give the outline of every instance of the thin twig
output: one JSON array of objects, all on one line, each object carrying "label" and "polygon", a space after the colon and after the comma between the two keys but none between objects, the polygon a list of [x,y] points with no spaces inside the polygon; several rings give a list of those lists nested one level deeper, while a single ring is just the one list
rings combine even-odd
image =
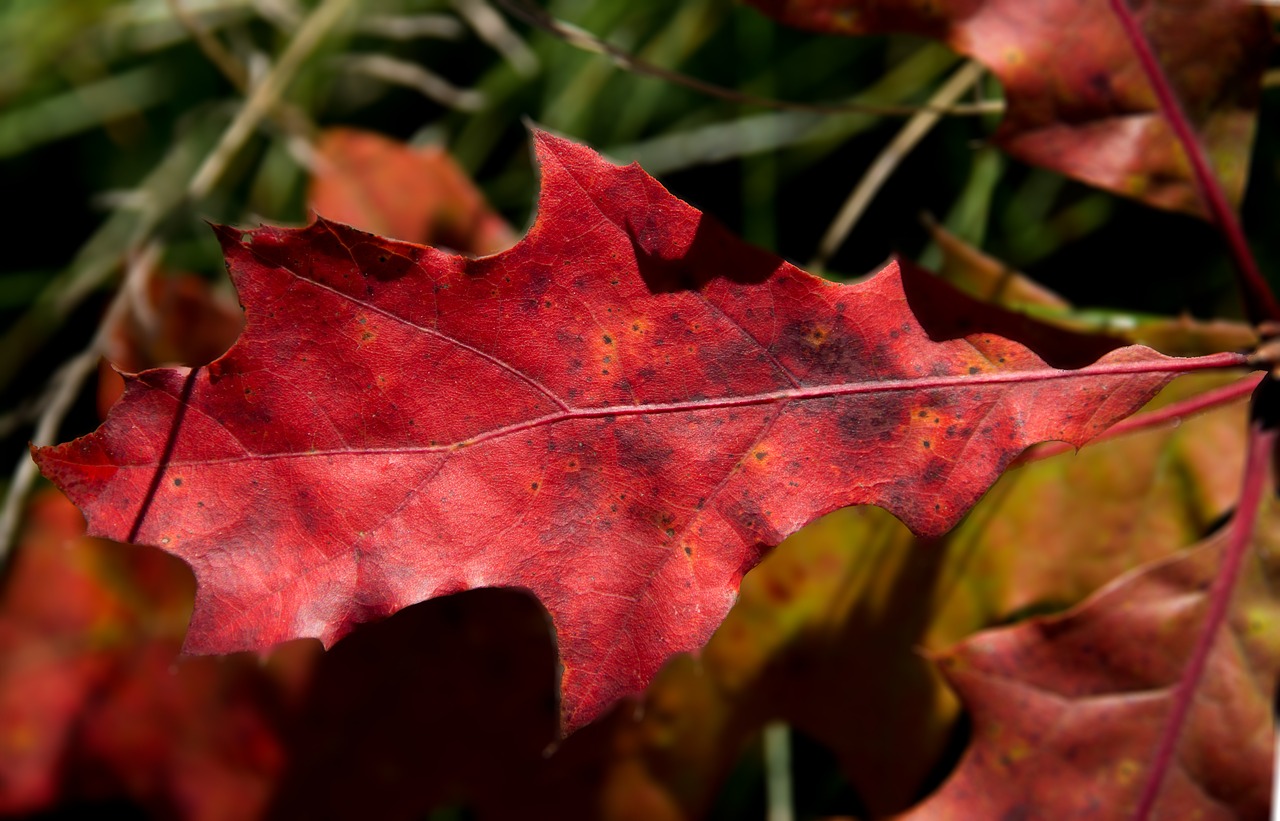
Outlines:
[{"label": "thin twig", "polygon": [[420,65],[381,54],[344,55],[341,62],[346,68],[380,80],[413,89],[429,99],[459,110],[476,111],[484,107],[485,97],[477,91],[459,88]]},{"label": "thin twig", "polygon": [[[200,21],[188,11],[181,0],[166,0],[171,12],[180,25],[186,30],[204,54],[241,95],[249,95],[251,81],[250,72]],[[317,130],[303,111],[283,100],[278,100],[269,113],[270,118],[292,137],[301,137],[309,141],[313,140]]]},{"label": "thin twig", "polygon": [[324,0],[304,21],[271,70],[254,89],[216,146],[196,173],[187,189],[189,197],[194,200],[204,199],[262,119],[273,109],[305,60],[346,13],[353,0]]},{"label": "thin twig", "polygon": [[410,40],[418,38],[434,38],[452,40],[460,38],[466,30],[463,24],[454,17],[446,14],[431,14],[399,15],[388,14],[380,15],[361,16],[354,25],[356,31],[394,40]]},{"label": "thin twig", "polygon": [[1234,263],[1246,313],[1255,325],[1267,320],[1280,321],[1280,306],[1252,254],[1240,223],[1223,190],[1189,119],[1184,111],[1127,0],[1110,0],[1112,10],[1123,28],[1156,95],[1161,111],[1186,153],[1198,193],[1211,219],[1223,237]]},{"label": "thin twig", "polygon": [[303,19],[303,10],[296,0],[252,0],[252,4],[259,16],[271,23],[283,32],[291,33],[296,29]]},{"label": "thin twig", "polygon": [[1208,594],[1208,611],[1190,658],[1173,693],[1170,713],[1165,722],[1134,816],[1134,821],[1147,821],[1151,816],[1176,753],[1177,744],[1204,674],[1213,645],[1224,624],[1243,561],[1251,546],[1254,528],[1259,515],[1264,488],[1268,484],[1269,466],[1276,448],[1278,431],[1257,419],[1250,427],[1244,480],[1239,503],[1232,520],[1221,566]]},{"label": "thin twig", "polygon": [[150,295],[150,286],[152,275],[158,264],[161,251],[160,245],[153,240],[137,253],[130,265],[129,272],[121,286],[121,291],[125,296],[129,312],[133,315],[144,334],[150,336],[155,334],[160,322]]},{"label": "thin twig", "polygon": [[248,75],[243,66],[201,22],[186,9],[181,0],[165,0],[174,18],[187,32],[207,58],[240,92],[244,93],[248,85]]},{"label": "thin twig", "polygon": [[[256,87],[186,186],[186,197],[190,200],[202,200],[212,189],[236,153],[257,125],[274,107],[304,60],[345,13],[352,0],[323,0],[322,4],[304,21],[276,64]],[[155,253],[146,250],[136,255],[93,340],[82,352],[64,364],[50,381],[32,440],[34,444],[50,444],[88,374],[95,368],[110,329],[114,327],[129,304],[133,277],[150,276],[145,266],[154,263]],[[0,566],[5,561],[11,549],[25,499],[36,476],[35,466],[29,456],[24,456],[17,467],[0,509]],[[142,219],[131,247],[149,247],[163,216],[152,207]],[[95,278],[78,283],[75,295],[63,298],[73,304],[98,283]]]},{"label": "thin twig", "polygon": [[844,242],[863,213],[899,164],[942,118],[942,113],[975,85],[983,75],[985,67],[973,61],[966,61],[930,98],[924,109],[920,110],[909,119],[890,143],[883,149],[863,175],[822,237],[817,252],[809,265],[809,269],[822,269]]},{"label": "thin twig", "polygon": [[[623,68],[634,73],[650,76],[691,89],[703,94],[739,104],[775,109],[829,114],[862,113],[884,116],[912,116],[923,110],[931,110],[930,106],[881,105],[857,103],[825,104],[804,103],[757,96],[722,86],[654,65],[573,25],[555,18],[525,0],[497,0],[509,13],[581,50],[606,56]],[[1005,106],[999,100],[937,109],[938,113],[955,116],[975,116],[1001,112]]]},{"label": "thin twig", "polygon": [[123,206],[118,206],[106,221],[82,246],[66,271],[53,278],[41,291],[31,306],[0,338],[0,348],[6,355],[0,359],[0,389],[10,384],[30,354],[43,344],[54,329],[91,294],[101,287],[127,260],[130,249],[138,247],[157,231],[165,216],[182,203],[186,184],[198,163],[193,138],[176,142]]},{"label": "thin twig", "polygon": [[[120,288],[111,302],[92,340],[84,349],[61,365],[50,379],[39,404],[39,416],[31,440],[34,446],[54,445],[62,423],[78,396],[84,383],[96,369],[111,335],[127,314],[132,303],[131,294],[144,289],[160,256],[160,247],[153,242],[136,255]],[[0,567],[4,566],[13,547],[27,497],[38,475],[37,465],[25,452],[15,467],[3,501],[0,505]]]},{"label": "thin twig", "polygon": [[539,64],[536,55],[486,0],[452,0],[452,4],[461,16],[466,20],[481,39],[493,48],[509,62],[516,73],[524,77],[529,77],[537,72]]},{"label": "thin twig", "polygon": [[[710,163],[810,142],[838,142],[868,130],[881,121],[878,117],[858,112],[828,115],[799,111],[775,111],[771,110],[651,137],[638,142],[609,148],[607,154],[622,160],[639,162],[649,172],[656,175],[703,163]],[[939,49],[923,48],[906,57],[876,79],[861,95],[863,100],[892,102],[938,82],[961,61]]]}]

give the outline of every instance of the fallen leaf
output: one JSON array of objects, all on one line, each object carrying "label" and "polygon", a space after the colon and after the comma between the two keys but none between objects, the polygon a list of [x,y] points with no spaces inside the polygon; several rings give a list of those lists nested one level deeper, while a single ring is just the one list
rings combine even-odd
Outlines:
[{"label": "fallen leaf", "polygon": [[[819,32],[852,35],[900,32],[938,39],[989,68],[1003,85],[1008,107],[994,140],[1013,157],[1159,207],[1204,215],[1187,158],[1158,106],[1152,88],[1107,0],[1056,0],[1031,4],[1021,0],[873,2],[869,0],[749,0],[750,4],[779,21]],[[1271,26],[1260,5],[1224,0],[1192,4],[1163,0],[1141,4],[1134,12],[1200,139],[1229,199],[1238,204],[1243,197],[1260,93],[1260,80],[1268,62]]]},{"label": "fallen leaf", "polygon": [[170,657],[177,652],[191,607],[192,586],[189,570],[156,550],[84,538],[84,519],[62,494],[49,490],[31,500],[21,537],[0,591],[0,814],[32,812],[50,805],[63,791],[61,766],[92,699],[130,672],[149,643],[169,648]]},{"label": "fallen leaf", "polygon": [[496,253],[511,246],[516,238],[504,220],[489,208],[479,191],[444,149],[436,146],[412,147],[371,132],[349,128],[331,128],[324,131],[317,144],[317,161],[308,196],[312,210],[326,219],[404,241],[446,247],[462,253],[481,255]]},{"label": "fallen leaf", "polygon": [[237,345],[207,368],[152,370],[129,378],[126,395],[95,434],[34,453],[41,469],[86,510],[92,534],[159,546],[189,562],[200,583],[186,646],[191,652],[231,652],[312,636],[330,644],[360,624],[432,597],[476,587],[509,585],[530,588],[553,616],[564,669],[562,708],[568,729],[583,725],[617,697],[642,688],[668,656],[701,646],[733,602],[739,578],[769,548],[810,520],[843,505],[883,505],[920,534],[937,535],[953,525],[1025,447],[1048,438],[1080,444],[1138,408],[1178,373],[1245,364],[1242,354],[1182,360],[1048,328],[963,298],[925,274],[895,264],[860,285],[833,285],[737,240],[635,167],[615,168],[584,147],[538,133],[544,180],[540,217],[524,241],[502,255],[475,260],[377,237],[322,220],[304,229],[218,230],[249,321]]},{"label": "fallen leaf", "polygon": [[[959,766],[942,788],[903,818],[913,821],[959,818],[1055,818],[1128,817],[1135,806],[1169,710],[1172,695],[1204,620],[1209,589],[1220,565],[1222,538],[1215,538],[1200,550],[1147,567],[1121,578],[1072,612],[980,634],[937,656],[939,665],[966,705],[972,721],[972,741]],[[1270,592],[1276,581],[1275,554],[1264,553],[1248,563],[1225,630],[1216,641],[1179,744],[1177,756],[1155,810],[1157,817],[1263,819],[1269,815],[1273,744],[1272,704],[1280,665],[1280,604]]]}]

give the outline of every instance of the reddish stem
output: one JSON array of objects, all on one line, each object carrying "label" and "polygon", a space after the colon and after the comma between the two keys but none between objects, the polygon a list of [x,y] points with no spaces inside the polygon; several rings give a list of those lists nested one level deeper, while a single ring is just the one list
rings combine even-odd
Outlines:
[{"label": "reddish stem", "polygon": [[1148,821],[1175,756],[1179,738],[1204,673],[1213,644],[1224,622],[1243,560],[1251,545],[1264,487],[1267,483],[1269,461],[1277,443],[1277,430],[1255,420],[1251,426],[1241,498],[1233,518],[1222,565],[1209,592],[1209,610],[1191,656],[1173,694],[1171,708],[1134,816],[1135,821]]},{"label": "reddish stem", "polygon": [[1203,147],[1170,84],[1167,77],[1126,0],[1109,0],[1113,11],[1129,39],[1155,93],[1161,110],[1187,155],[1199,195],[1211,218],[1224,238],[1236,268],[1247,314],[1254,325],[1266,320],[1280,320],[1280,306],[1252,254],[1239,221],[1211,167]]},{"label": "reddish stem", "polygon": [[[1180,422],[1182,419],[1242,400],[1254,390],[1263,374],[1254,373],[1240,380],[1170,404],[1157,410],[1129,417],[1113,425],[1088,443],[1093,444],[1121,436],[1137,433]],[[1027,450],[1010,464],[1012,468],[1049,458],[1075,449],[1074,445],[1064,442],[1050,442]]]}]

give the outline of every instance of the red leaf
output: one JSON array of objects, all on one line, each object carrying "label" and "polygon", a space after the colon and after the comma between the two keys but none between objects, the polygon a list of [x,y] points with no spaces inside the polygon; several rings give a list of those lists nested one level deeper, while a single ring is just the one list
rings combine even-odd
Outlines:
[{"label": "red leaf", "polygon": [[538,133],[544,185],[540,218],[524,241],[505,254],[476,260],[376,237],[322,220],[304,229],[218,230],[249,319],[238,344],[208,368],[154,370],[131,378],[124,398],[97,433],[35,454],[41,468],[86,510],[94,534],[158,545],[190,562],[200,582],[187,650],[218,653],[315,635],[330,644],[358,624],[434,596],[467,588],[509,585],[531,588],[555,619],[564,669],[564,712],[569,728],[579,726],[619,695],[642,686],[668,655],[700,646],[733,602],[737,581],[767,548],[820,514],[854,502],[884,505],[921,534],[948,529],[1025,446],[1048,438],[1081,443],[1140,406],[1178,372],[1245,363],[1234,353],[1180,361],[1141,347],[1116,349],[1082,370],[1055,369],[1026,347],[991,331],[1039,339],[1062,360],[1087,338],[1044,329],[970,301],[895,263],[856,287],[830,284],[740,242],[636,168],[615,168],[584,147]]},{"label": "red leaf", "polygon": [[117,801],[124,799],[162,815],[192,818],[242,817],[262,806],[282,763],[274,722],[280,697],[253,656],[187,659],[174,664],[194,592],[189,570],[171,557],[154,550],[84,538],[82,517],[63,496],[51,490],[33,499],[20,547],[0,598],[0,813],[9,814],[48,810],[80,801]]},{"label": "red leaf", "polygon": [[[903,819],[1000,818],[1044,818],[1131,817],[1171,706],[1172,695],[1198,637],[1207,608],[1208,592],[1221,563],[1223,538],[1215,538],[1198,551],[1149,565],[1116,581],[1080,607],[1063,616],[1033,620],[1009,629],[981,633],[940,656],[941,667],[968,707],[973,721],[973,740],[964,759],[946,785]],[[1280,605],[1270,591],[1275,568],[1261,550],[1249,565],[1227,623],[1211,654],[1154,817],[1185,818],[1264,818],[1268,815],[1273,740],[1272,703],[1280,662],[1272,626],[1280,615]]]},{"label": "red leaf", "polygon": [[447,247],[466,253],[479,255],[499,252],[515,242],[509,227],[487,204],[463,171],[443,149],[436,147],[413,148],[373,133],[349,128],[326,129],[317,146],[319,164],[312,181],[308,198],[314,211],[324,217],[401,240]]},{"label": "red leaf", "polygon": [[44,809],[62,790],[60,769],[90,703],[135,668],[138,658],[154,645],[176,653],[190,608],[191,585],[189,572],[173,559],[155,551],[83,538],[83,518],[62,495],[50,489],[31,500],[20,544],[0,590],[0,814],[7,815]]},{"label": "red leaf", "polygon": [[[748,0],[752,5],[780,21],[817,31],[844,34],[901,32],[936,38],[987,66],[1001,80],[1009,105],[995,140],[1012,156],[1156,206],[1204,214],[1184,151],[1159,109],[1152,88],[1107,0],[1058,0],[1030,3],[1020,0],[876,2],[872,0]],[[1185,110],[1207,149],[1229,198],[1238,203],[1244,191],[1262,78],[1270,42],[1270,25],[1259,5],[1226,0],[1190,4],[1165,0],[1143,3],[1136,13]]]}]

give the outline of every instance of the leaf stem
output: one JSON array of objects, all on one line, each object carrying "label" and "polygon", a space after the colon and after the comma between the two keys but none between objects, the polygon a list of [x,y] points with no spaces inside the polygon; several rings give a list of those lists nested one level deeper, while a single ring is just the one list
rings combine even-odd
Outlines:
[{"label": "leaf stem", "polygon": [[721,86],[650,63],[570,23],[555,18],[528,0],[497,0],[498,4],[515,17],[556,37],[568,45],[583,51],[607,56],[623,69],[639,75],[654,77],[669,83],[682,86],[708,96],[739,104],[781,110],[829,114],[860,113],[887,117],[894,116],[911,117],[923,110],[953,116],[978,116],[1004,111],[1004,102],[997,101],[941,106],[931,103],[918,106],[900,105],[884,105],[854,101],[834,104],[816,104],[764,97]]},{"label": "leaf stem", "polygon": [[967,61],[948,79],[928,101],[928,107],[915,114],[881,152],[859,181],[820,240],[817,252],[807,267],[811,270],[825,269],[829,260],[840,248],[873,199],[901,162],[944,116],[940,110],[953,105],[979,82],[986,68],[975,61]]},{"label": "leaf stem", "polygon": [[1156,95],[1161,111],[1183,147],[1191,167],[1197,190],[1211,220],[1223,236],[1235,266],[1246,313],[1254,325],[1266,320],[1280,320],[1280,306],[1252,254],[1240,223],[1210,165],[1206,153],[1148,41],[1127,0],[1110,0],[1112,10],[1125,32]]},{"label": "leaf stem", "polygon": [[[1259,513],[1263,490],[1267,483],[1269,462],[1277,442],[1277,429],[1260,420],[1251,424],[1241,498],[1232,521],[1222,565],[1209,592],[1209,610],[1191,655],[1173,694],[1171,707],[1133,818],[1137,821],[1147,821],[1151,816],[1176,753],[1178,741],[1207,666],[1209,654],[1226,617],[1243,560],[1252,543],[1252,536]],[[1261,384],[1258,391],[1264,391],[1275,384],[1269,381]]]},{"label": "leaf stem", "polygon": [[296,74],[306,60],[324,40],[327,35],[342,19],[352,4],[352,0],[323,0],[319,6],[307,17],[270,71],[254,88],[212,151],[190,181],[187,192],[190,199],[197,201],[208,195],[263,118],[275,109]]}]

